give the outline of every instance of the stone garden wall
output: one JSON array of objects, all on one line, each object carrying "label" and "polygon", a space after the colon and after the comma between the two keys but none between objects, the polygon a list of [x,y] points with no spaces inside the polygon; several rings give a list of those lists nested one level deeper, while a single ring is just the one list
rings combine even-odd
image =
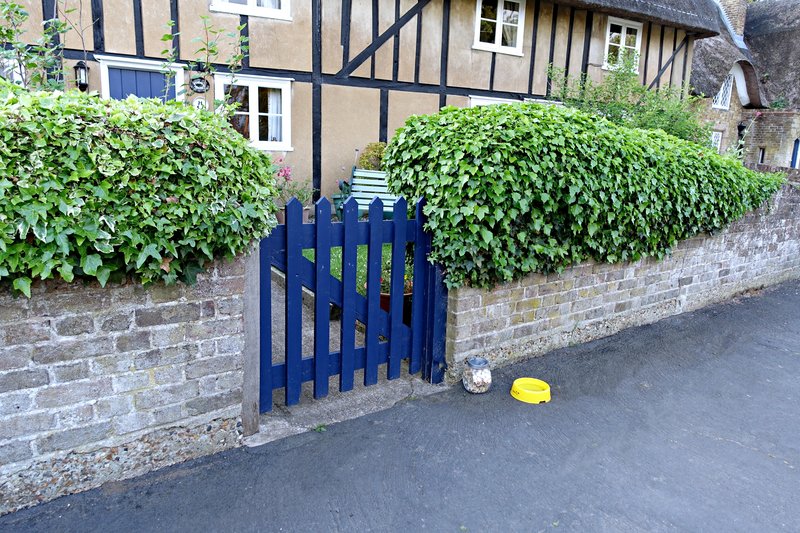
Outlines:
[{"label": "stone garden wall", "polygon": [[549,276],[535,274],[492,290],[465,288],[450,291],[448,304],[447,355],[450,380],[459,378],[464,359],[473,355],[486,356],[495,366],[525,357],[540,355],[554,349],[607,336],[627,327],[651,323],[668,316],[695,309],[729,298],[745,291],[800,277],[800,191],[788,184],[778,194],[772,205],[750,214],[718,234],[699,236],[679,244],[671,255],[662,260],[646,259],[633,263],[607,264],[586,263]]},{"label": "stone garden wall", "polygon": [[63,494],[97,486],[107,481],[131,477],[169,464],[236,446],[241,438],[244,333],[243,328],[244,258],[219,264],[190,287],[184,285],[143,287],[135,283],[107,286],[47,282],[34,287],[31,299],[13,296],[4,288],[0,294],[0,514]]}]

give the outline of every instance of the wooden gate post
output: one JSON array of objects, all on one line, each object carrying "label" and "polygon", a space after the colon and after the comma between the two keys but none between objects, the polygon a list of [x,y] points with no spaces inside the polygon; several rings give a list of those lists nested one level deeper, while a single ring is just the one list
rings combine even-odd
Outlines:
[{"label": "wooden gate post", "polygon": [[242,411],[242,424],[244,436],[251,436],[259,431],[259,415],[261,358],[260,339],[261,331],[260,316],[260,247],[257,241],[249,251],[245,259],[245,278],[243,319],[244,323],[243,376]]}]

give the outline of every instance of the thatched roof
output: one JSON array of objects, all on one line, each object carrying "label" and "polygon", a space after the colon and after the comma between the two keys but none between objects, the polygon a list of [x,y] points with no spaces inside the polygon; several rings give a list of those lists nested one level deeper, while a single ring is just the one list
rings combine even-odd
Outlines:
[{"label": "thatched roof", "polygon": [[718,36],[697,40],[695,44],[694,58],[690,83],[694,94],[700,94],[711,98],[718,92],[734,65],[738,64],[742,69],[749,99],[748,107],[765,107],[765,99],[760,88],[758,76],[752,62],[752,58],[748,50],[738,48],[728,30],[723,26],[723,32]]},{"label": "thatched roof", "polygon": [[720,27],[718,23],[717,10],[713,0],[585,0],[559,0],[558,3],[572,5],[586,9],[622,16],[637,20],[650,21],[684,29],[695,34],[699,37],[705,37],[718,34]]},{"label": "thatched roof", "polygon": [[764,0],[749,4],[745,28],[745,38],[751,52],[765,91],[770,102],[785,101],[789,109],[800,109],[800,53],[800,0]]}]

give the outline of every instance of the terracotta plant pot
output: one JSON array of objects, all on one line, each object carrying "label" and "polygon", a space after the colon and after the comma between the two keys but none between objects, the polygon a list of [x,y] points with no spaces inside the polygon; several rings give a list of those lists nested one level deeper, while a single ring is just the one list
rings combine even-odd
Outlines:
[{"label": "terracotta plant pot", "polygon": [[[286,222],[285,208],[280,210],[276,213],[276,217],[279,224],[285,224]],[[303,223],[309,223],[310,219],[311,209],[310,207],[303,207],[303,215],[302,219]]]},{"label": "terracotta plant pot", "polygon": [[[412,306],[412,293],[404,293],[403,317],[403,321],[405,324],[410,326],[411,322]],[[380,306],[383,311],[390,312],[390,293],[380,293]]]}]

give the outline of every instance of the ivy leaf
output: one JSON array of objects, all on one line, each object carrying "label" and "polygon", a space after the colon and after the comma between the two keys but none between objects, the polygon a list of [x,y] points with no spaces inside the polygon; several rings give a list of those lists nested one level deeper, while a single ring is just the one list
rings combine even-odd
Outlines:
[{"label": "ivy leaf", "polygon": [[13,280],[13,288],[23,293],[26,297],[30,298],[31,296],[30,287],[31,289],[31,279],[27,277],[18,277]]},{"label": "ivy leaf", "polygon": [[65,262],[62,262],[61,266],[57,269],[61,278],[68,282],[72,282],[74,278],[73,270],[73,266],[69,263]]},{"label": "ivy leaf", "polygon": [[148,258],[152,258],[158,261],[161,261],[161,256],[158,252],[157,246],[153,243],[146,246],[139,254],[136,263],[136,269],[141,268],[142,266]]},{"label": "ivy leaf", "polygon": [[96,276],[101,286],[104,288],[109,278],[111,273],[111,269],[105,266],[104,266],[97,269]]},{"label": "ivy leaf", "polygon": [[100,255],[94,254],[90,254],[82,258],[80,265],[85,274],[92,276],[96,275],[98,267],[102,266],[102,259]]}]

